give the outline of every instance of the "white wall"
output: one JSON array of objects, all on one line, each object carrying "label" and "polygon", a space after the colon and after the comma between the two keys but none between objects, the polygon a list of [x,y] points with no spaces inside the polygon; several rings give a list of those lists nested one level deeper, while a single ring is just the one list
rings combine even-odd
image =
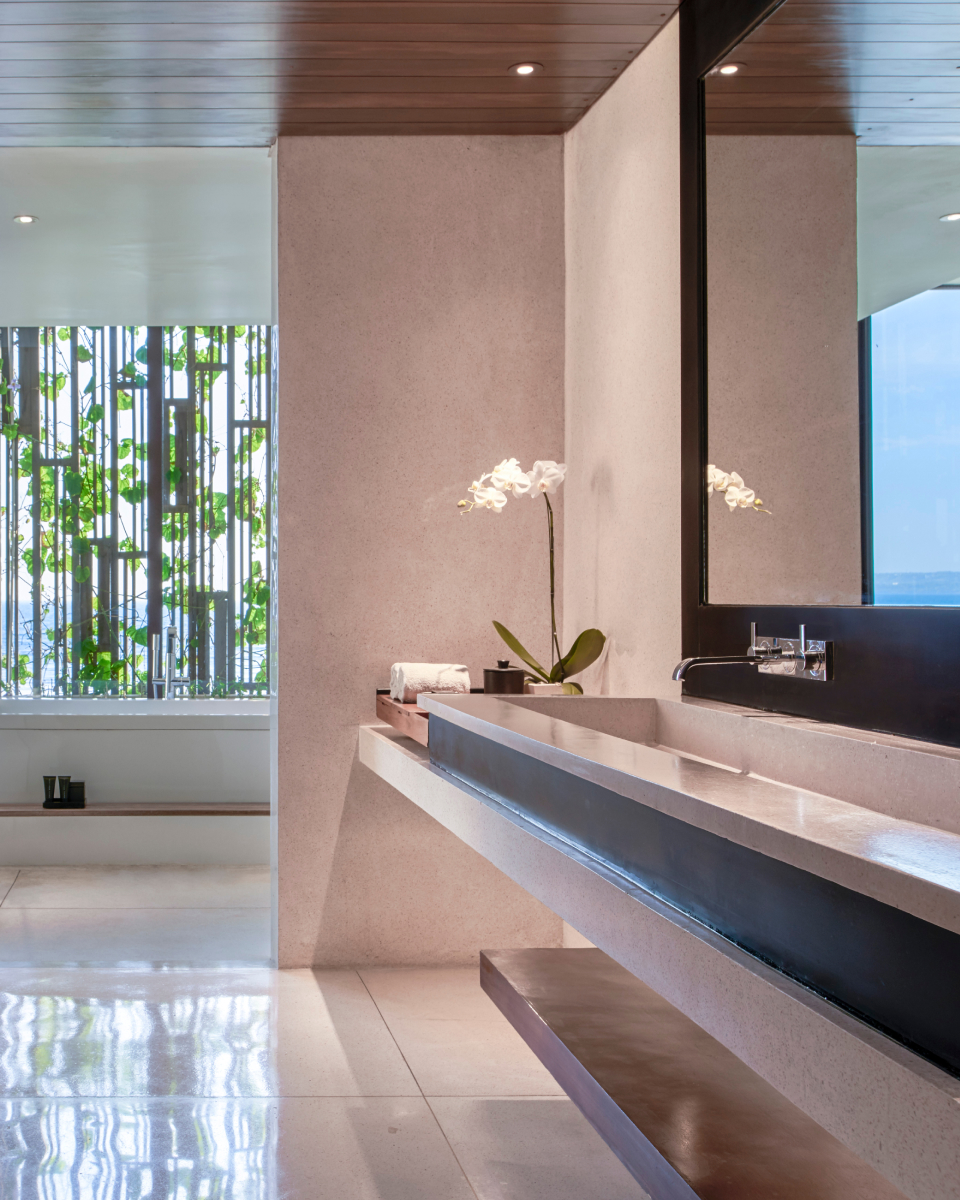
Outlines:
[{"label": "white wall", "polygon": [[[269,800],[269,701],[224,702],[184,701],[37,700],[0,700],[0,865],[54,865],[178,863],[241,864],[269,862],[269,816],[117,815],[108,810],[127,805],[147,806],[162,813],[164,808],[224,804],[266,804]],[[85,781],[89,810],[81,814],[42,812],[43,775],[63,773]],[[11,807],[36,806],[37,816],[12,815]]]},{"label": "white wall", "polygon": [[0,809],[0,866],[162,865],[266,865],[269,860],[269,816],[142,816],[94,815],[90,813],[44,813],[33,816],[4,815]]},{"label": "white wall", "polygon": [[566,246],[566,454],[564,628],[567,644],[584,627],[597,626],[611,638],[607,664],[598,684],[605,693],[617,695],[667,695],[678,689],[669,676],[680,656],[680,369],[678,23],[675,17],[565,138]]},{"label": "white wall", "polygon": [[269,803],[269,702],[255,700],[219,708],[209,708],[211,702],[2,700],[0,706],[0,805],[43,804],[43,775],[66,773],[85,782],[89,805],[260,804]]},{"label": "white wall", "polygon": [[[270,165],[266,148],[98,148],[88,147],[12,148],[0,148],[0,261],[3,265],[3,287],[0,291],[0,325],[76,324],[117,325],[268,323],[271,318],[271,238]],[[11,220],[17,212],[35,215],[38,222],[24,227]]]}]

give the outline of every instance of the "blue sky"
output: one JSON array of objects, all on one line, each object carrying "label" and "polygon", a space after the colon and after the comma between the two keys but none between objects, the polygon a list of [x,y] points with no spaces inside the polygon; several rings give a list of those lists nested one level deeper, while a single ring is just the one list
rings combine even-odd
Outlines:
[{"label": "blue sky", "polygon": [[874,565],[876,573],[960,571],[960,288],[924,292],[872,316],[873,384]]}]

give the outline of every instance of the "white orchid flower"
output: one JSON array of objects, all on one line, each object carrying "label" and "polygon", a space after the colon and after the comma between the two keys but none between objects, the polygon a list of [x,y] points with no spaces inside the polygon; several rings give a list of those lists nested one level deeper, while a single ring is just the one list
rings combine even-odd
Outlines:
[{"label": "white orchid flower", "polygon": [[712,495],[715,489],[720,492],[723,492],[731,481],[730,476],[717,468],[714,464],[709,464],[707,468],[706,476],[707,480],[707,492],[708,496]]},{"label": "white orchid flower", "polygon": [[506,493],[492,486],[487,487],[478,487],[474,492],[474,503],[476,507],[487,508],[499,513],[504,507],[507,501]]},{"label": "white orchid flower", "polygon": [[552,460],[537,460],[528,476],[531,489],[530,495],[534,498],[541,494],[553,494],[557,492],[564,479],[566,470],[566,464],[559,464]]},{"label": "white orchid flower", "polygon": [[751,489],[731,484],[725,490],[725,502],[732,511],[738,507],[745,508],[755,506],[755,492]]},{"label": "white orchid flower", "polygon": [[475,481],[469,486],[468,491],[475,493],[483,487],[485,481],[491,478],[490,472],[481,476],[479,480]]},{"label": "white orchid flower", "polygon": [[707,495],[712,495],[715,490],[724,494],[725,501],[732,512],[739,507],[773,514],[762,508],[762,500],[756,497],[754,490],[746,487],[743,479],[737,472],[725,473],[713,464],[709,464],[706,471]]},{"label": "white orchid flower", "polygon": [[530,490],[531,485],[529,476],[521,470],[517,459],[513,458],[504,460],[493,469],[490,476],[491,486],[504,492],[512,492],[516,495],[522,495]]}]

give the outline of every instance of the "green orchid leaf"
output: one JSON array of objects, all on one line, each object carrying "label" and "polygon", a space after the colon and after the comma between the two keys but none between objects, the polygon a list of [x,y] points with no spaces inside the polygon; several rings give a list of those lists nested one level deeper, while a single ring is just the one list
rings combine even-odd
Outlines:
[{"label": "green orchid leaf", "polygon": [[569,695],[583,695],[583,689],[579,684],[573,681],[565,681],[563,684],[563,693]]},{"label": "green orchid leaf", "polygon": [[554,682],[558,681],[579,673],[595,662],[602,652],[606,639],[599,629],[589,629],[582,632],[576,639],[568,652],[554,669]]},{"label": "green orchid leaf", "polygon": [[493,621],[494,626],[500,636],[512,651],[519,657],[544,681],[549,681],[549,676],[542,666],[531,656],[517,639],[499,622]]}]

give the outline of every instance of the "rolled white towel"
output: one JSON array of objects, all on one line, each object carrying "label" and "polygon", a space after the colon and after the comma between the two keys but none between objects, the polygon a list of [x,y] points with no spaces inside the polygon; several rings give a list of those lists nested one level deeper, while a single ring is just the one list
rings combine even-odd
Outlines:
[{"label": "rolled white towel", "polygon": [[403,703],[414,702],[419,693],[434,692],[451,694],[470,693],[470,677],[466,666],[456,664],[406,663],[394,663],[391,669],[390,697]]}]

